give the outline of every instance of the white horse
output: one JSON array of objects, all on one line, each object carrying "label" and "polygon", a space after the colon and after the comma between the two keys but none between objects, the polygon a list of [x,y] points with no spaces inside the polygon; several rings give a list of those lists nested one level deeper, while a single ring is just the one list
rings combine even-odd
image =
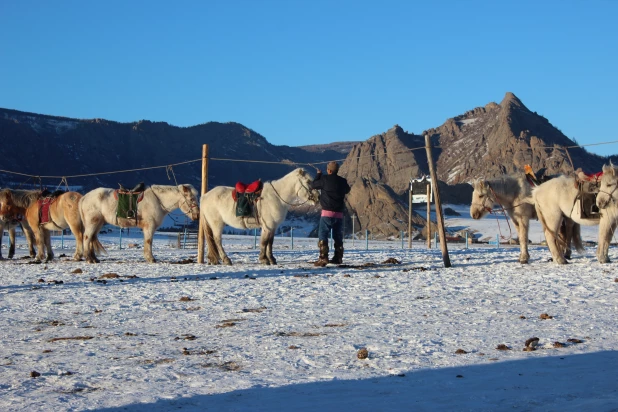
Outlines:
[{"label": "white horse", "polygon": [[618,167],[611,164],[603,166],[603,174],[601,178],[599,192],[596,198],[596,204],[601,210],[601,216],[599,230],[599,241],[597,255],[600,263],[609,263],[608,253],[609,245],[618,224],[618,193],[615,192],[618,190]]},{"label": "white horse", "polygon": [[[538,217],[531,199],[532,188],[524,176],[503,176],[498,178],[487,180],[477,180],[473,185],[474,189],[470,211],[471,218],[480,219],[492,211],[495,205],[501,206],[513,222],[517,230],[520,247],[519,263],[528,263],[529,258],[528,245],[529,221]],[[562,244],[566,249],[560,252],[563,260],[571,256],[571,240],[578,251],[582,251],[583,247],[581,243],[580,226],[569,219],[565,219],[564,228],[558,223],[558,228],[562,228],[560,235],[563,240]]]},{"label": "white horse", "polygon": [[538,217],[543,226],[546,240],[554,261],[559,264],[567,263],[560,251],[563,242],[558,240],[556,235],[564,218],[569,218],[579,224],[589,226],[601,225],[599,233],[599,242],[597,252],[597,258],[600,263],[605,263],[609,261],[607,255],[608,245],[606,235],[612,225],[610,215],[615,212],[615,207],[609,208],[606,213],[602,214],[600,219],[583,218],[581,210],[581,198],[576,179],[568,176],[560,176],[542,184],[534,189],[532,199],[534,203]]},{"label": "white horse", "polygon": [[222,232],[226,224],[239,229],[246,229],[261,228],[260,249],[259,261],[263,264],[276,264],[276,260],[272,253],[272,246],[276,229],[284,220],[290,207],[307,203],[316,204],[319,200],[319,192],[310,188],[312,178],[303,168],[298,168],[277,180],[266,182],[263,187],[261,195],[256,204],[258,219],[254,217],[237,217],[235,211],[235,202],[232,196],[233,187],[220,186],[213,188],[201,197],[201,216],[204,221],[205,236],[208,244],[208,264],[219,264],[221,259],[224,264],[232,265],[231,261],[225,252],[222,245]]},{"label": "white horse", "polygon": [[199,219],[198,192],[191,184],[183,184],[175,186],[154,185],[145,190],[143,198],[137,205],[137,219],[120,218],[116,216],[118,201],[114,194],[114,189],[104,188],[95,189],[84,195],[79,204],[81,216],[84,223],[84,252],[86,259],[89,263],[99,263],[95,251],[98,241],[98,234],[103,225],[107,223],[124,228],[129,227],[138,227],[142,229],[144,238],[144,257],[150,263],[156,262],[152,254],[152,241],[155,230],[161,225],[165,216],[170,212],[179,208],[185,215],[194,220]]}]

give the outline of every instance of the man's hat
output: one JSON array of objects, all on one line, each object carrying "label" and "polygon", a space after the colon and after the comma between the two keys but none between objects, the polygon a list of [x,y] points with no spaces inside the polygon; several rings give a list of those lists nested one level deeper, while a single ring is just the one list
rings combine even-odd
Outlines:
[{"label": "man's hat", "polygon": [[327,167],[327,171],[330,171],[334,173],[338,172],[339,166],[337,162],[333,161],[332,161],[328,163]]}]

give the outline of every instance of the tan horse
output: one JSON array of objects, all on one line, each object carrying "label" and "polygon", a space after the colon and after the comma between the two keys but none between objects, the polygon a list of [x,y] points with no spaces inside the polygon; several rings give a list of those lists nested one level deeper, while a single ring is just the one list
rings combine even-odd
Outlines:
[{"label": "tan horse", "polygon": [[[0,193],[0,219],[4,220],[13,219],[18,215],[23,215],[25,221],[34,234],[38,251],[36,256],[37,260],[52,261],[54,256],[51,245],[50,231],[70,228],[76,240],[76,249],[73,260],[80,260],[83,255],[83,228],[78,205],[82,195],[76,192],[66,192],[61,194],[54,199],[49,208],[49,221],[41,224],[41,207],[38,200],[43,198],[40,191],[2,189]],[[45,258],[45,251],[48,252]]]}]

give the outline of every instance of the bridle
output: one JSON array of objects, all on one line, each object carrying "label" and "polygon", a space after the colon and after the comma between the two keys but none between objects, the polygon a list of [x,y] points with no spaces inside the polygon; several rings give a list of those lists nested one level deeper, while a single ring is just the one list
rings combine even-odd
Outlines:
[{"label": "bridle", "polygon": [[[311,189],[310,189],[306,186],[305,185],[299,177],[299,182],[302,188],[304,188],[307,192],[307,198],[304,202],[296,204],[294,204],[290,203],[283,199],[274,186],[271,181],[267,182],[270,183],[270,184],[278,198],[283,202],[288,205],[294,207],[303,205],[310,201],[316,202],[317,200],[314,195]],[[296,193],[297,198],[300,191],[300,187]]]}]

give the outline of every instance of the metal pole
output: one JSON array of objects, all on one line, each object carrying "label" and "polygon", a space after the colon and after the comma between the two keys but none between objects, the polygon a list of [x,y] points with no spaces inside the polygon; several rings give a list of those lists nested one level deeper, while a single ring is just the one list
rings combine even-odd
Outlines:
[{"label": "metal pole", "polygon": [[257,247],[257,228],[255,228],[254,231],[254,249],[258,248]]},{"label": "metal pole", "polygon": [[436,231],[434,234],[434,244],[437,249],[438,246],[438,234]]},{"label": "metal pole", "polygon": [[184,230],[183,245],[183,249],[186,249],[187,233],[187,229],[185,226]]},{"label": "metal pole", "polygon": [[496,244],[498,249],[500,248],[499,237],[498,233],[497,235],[496,233]]},{"label": "metal pole", "polygon": [[120,228],[119,239],[119,249],[122,250],[122,236],[123,228]]},{"label": "metal pole", "polygon": [[411,231],[412,229],[412,203],[413,197],[412,182],[410,182],[409,199],[408,221],[408,249],[410,249],[412,245]]},{"label": "metal pole", "polygon": [[400,231],[401,237],[401,248],[404,249],[404,231]]},{"label": "metal pole", "polygon": [[352,215],[352,241],[354,247],[355,241],[355,220],[356,214]]},{"label": "metal pole", "polygon": [[291,242],[291,249],[294,249],[294,240],[293,231],[293,227],[290,228]]},{"label": "metal pole", "polygon": [[61,230],[61,249],[64,249],[64,230]]},{"label": "metal pole", "polygon": [[367,228],[365,232],[366,242],[366,250],[368,250],[368,243],[369,245],[368,241],[369,239],[368,234],[368,230]]}]

